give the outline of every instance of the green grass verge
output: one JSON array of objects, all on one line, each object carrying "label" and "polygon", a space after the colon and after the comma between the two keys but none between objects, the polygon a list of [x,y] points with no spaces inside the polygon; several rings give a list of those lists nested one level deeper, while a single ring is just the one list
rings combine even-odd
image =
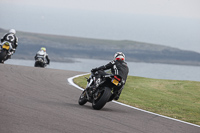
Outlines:
[{"label": "green grass verge", "polygon": [[[139,77],[132,76],[128,76],[127,82],[118,101],[135,107],[153,112],[159,114],[167,116],[192,123],[199,125],[200,125],[200,82],[192,81],[170,80],[155,79]],[[89,75],[85,75],[87,76],[82,76],[74,79],[74,82],[81,87],[84,88],[86,87],[86,79],[83,77],[89,77]]]}]

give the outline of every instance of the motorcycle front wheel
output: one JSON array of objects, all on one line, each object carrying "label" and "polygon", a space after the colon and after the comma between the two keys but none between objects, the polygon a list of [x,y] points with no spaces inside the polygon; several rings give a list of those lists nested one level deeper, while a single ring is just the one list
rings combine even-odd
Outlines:
[{"label": "motorcycle front wheel", "polygon": [[111,89],[107,87],[105,87],[102,91],[98,93],[97,97],[93,100],[92,105],[93,109],[98,110],[102,109],[108,101],[111,95]]},{"label": "motorcycle front wheel", "polygon": [[80,104],[78,105],[83,105],[87,103],[88,99],[87,101],[86,94],[86,90],[84,90],[80,96],[79,99],[78,103]]}]

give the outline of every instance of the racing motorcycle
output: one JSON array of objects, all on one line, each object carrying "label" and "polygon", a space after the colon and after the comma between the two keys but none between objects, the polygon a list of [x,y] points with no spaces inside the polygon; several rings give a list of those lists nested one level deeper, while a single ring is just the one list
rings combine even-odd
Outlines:
[{"label": "racing motorcycle", "polygon": [[85,78],[87,79],[87,84],[86,88],[82,93],[79,98],[79,102],[78,100],[79,105],[83,105],[87,103],[88,102],[92,103],[92,105],[93,109],[98,110],[102,109],[105,105],[108,102],[112,101],[115,97],[117,93],[117,88],[121,86],[121,80],[120,78],[116,76],[110,75],[101,76],[99,73],[99,71],[94,72],[96,73],[91,72],[91,74],[89,78]]},{"label": "racing motorcycle", "polygon": [[45,59],[46,55],[45,57],[45,52],[40,50],[41,51],[38,51],[35,57],[35,62],[34,66],[36,67],[40,67],[45,68],[47,65],[47,63]]},{"label": "racing motorcycle", "polygon": [[43,58],[40,57],[36,59],[35,62],[34,66],[37,67],[42,67],[42,68],[46,67],[47,64],[45,62]]},{"label": "racing motorcycle", "polygon": [[40,67],[44,68],[48,65],[47,64],[44,58],[44,54],[42,53],[41,53],[36,57],[35,58],[35,62],[34,66],[36,67]]},{"label": "racing motorcycle", "polygon": [[7,58],[8,56],[12,54],[11,49],[12,51],[12,44],[10,42],[4,41],[6,42],[3,42],[1,47],[0,48],[0,63],[4,63],[4,62]]}]

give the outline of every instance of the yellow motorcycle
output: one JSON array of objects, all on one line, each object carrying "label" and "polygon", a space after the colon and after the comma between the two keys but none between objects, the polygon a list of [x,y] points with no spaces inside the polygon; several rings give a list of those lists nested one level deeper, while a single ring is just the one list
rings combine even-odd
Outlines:
[{"label": "yellow motorcycle", "polygon": [[0,63],[4,63],[5,59],[6,61],[8,57],[11,49],[12,49],[12,44],[10,42],[4,41],[6,42],[3,42],[1,47],[0,50]]}]

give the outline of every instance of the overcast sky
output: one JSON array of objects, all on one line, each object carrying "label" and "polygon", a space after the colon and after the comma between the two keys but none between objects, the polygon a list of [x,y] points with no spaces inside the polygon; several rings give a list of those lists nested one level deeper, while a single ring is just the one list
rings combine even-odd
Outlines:
[{"label": "overcast sky", "polygon": [[42,6],[49,7],[54,7],[59,8],[57,7],[72,9],[79,9],[95,11],[100,11],[119,12],[127,13],[140,14],[149,14],[154,15],[169,16],[184,17],[195,18],[199,18],[200,20],[200,1],[198,0],[1,0],[0,4],[1,3],[13,4],[20,5]]},{"label": "overcast sky", "polygon": [[42,33],[57,34],[95,38],[110,39],[124,39],[140,41],[153,43],[175,47],[182,49],[200,52],[200,0],[0,0],[0,19],[1,17],[0,27],[5,29],[14,28],[18,30]]}]

